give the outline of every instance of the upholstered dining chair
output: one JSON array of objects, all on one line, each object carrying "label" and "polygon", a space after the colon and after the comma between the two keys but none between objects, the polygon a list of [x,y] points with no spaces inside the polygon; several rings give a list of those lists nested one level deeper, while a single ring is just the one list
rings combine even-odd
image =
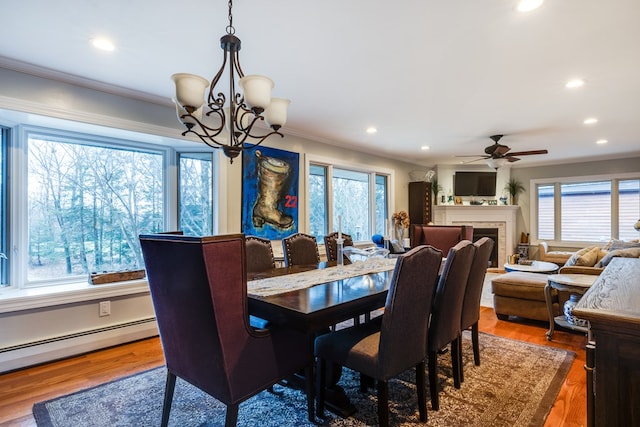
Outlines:
[{"label": "upholstered dining chair", "polygon": [[[483,237],[474,243],[476,250],[470,269],[464,296],[461,318],[461,332],[471,328],[472,345],[475,365],[480,366],[480,360],[478,323],[480,316],[480,303],[486,272],[493,248],[494,244],[493,240],[487,237]],[[462,340],[459,340],[460,348],[460,380],[464,381],[462,344]]]},{"label": "upholstered dining chair", "polygon": [[140,240],[166,364],[167,375],[161,425],[167,426],[177,377],[182,378],[227,405],[225,425],[233,427],[236,423],[240,403],[279,381],[304,369],[307,380],[305,385],[310,420],[314,419],[312,382],[313,360],[309,335],[289,329],[254,330],[249,324],[245,267],[245,242],[242,234],[225,236],[199,237],[168,235],[141,235]]},{"label": "upholstered dining chair", "polygon": [[427,340],[429,381],[432,410],[439,410],[438,361],[438,352],[451,343],[451,355],[454,386],[460,389],[460,363],[459,352],[460,346],[458,342],[461,336],[460,323],[465,290],[471,266],[475,252],[475,246],[469,240],[463,240],[449,250],[435,293]]},{"label": "upholstered dining chair", "polygon": [[296,233],[282,239],[285,264],[286,266],[301,265],[311,265],[318,264],[320,261],[319,253],[315,236],[302,233]]},{"label": "upholstered dining chair", "polygon": [[272,269],[276,267],[272,246],[270,240],[256,236],[245,236],[246,256],[247,273],[254,273]]},{"label": "upholstered dining chair", "polygon": [[[327,261],[337,261],[337,241],[339,233],[337,232],[333,232],[324,236],[324,242],[327,259]],[[343,243],[343,247],[353,246],[353,242],[352,237],[348,234],[342,233]],[[350,260],[344,254],[343,257],[345,264],[349,264]]]},{"label": "upholstered dining chair", "polygon": [[427,420],[425,388],[425,379],[426,339],[431,306],[442,257],[442,253],[438,249],[426,246],[419,246],[398,259],[393,274],[386,301],[384,313],[379,322],[371,322],[318,336],[315,341],[315,354],[318,359],[317,380],[317,414],[323,417],[324,407],[324,394],[327,362],[332,362],[355,370],[367,377],[377,380],[378,420],[380,426],[387,426],[389,422],[388,399],[388,380],[410,368],[415,367],[418,408],[421,422]]}]

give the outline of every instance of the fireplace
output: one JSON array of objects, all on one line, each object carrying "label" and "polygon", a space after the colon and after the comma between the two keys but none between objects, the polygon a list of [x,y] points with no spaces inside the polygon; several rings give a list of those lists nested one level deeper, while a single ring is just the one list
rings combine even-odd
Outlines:
[{"label": "fireplace", "polygon": [[484,237],[491,238],[494,242],[489,262],[489,267],[495,268],[498,267],[498,248],[499,228],[473,228],[473,241],[474,243]]},{"label": "fireplace", "polygon": [[483,230],[490,229],[497,229],[497,238],[494,236],[487,236],[494,239],[494,249],[496,260],[496,267],[500,267],[506,261],[509,254],[515,253],[516,249],[516,215],[519,209],[518,205],[497,206],[446,205],[438,205],[433,207],[434,219],[434,223],[438,225],[470,225],[477,229]]}]

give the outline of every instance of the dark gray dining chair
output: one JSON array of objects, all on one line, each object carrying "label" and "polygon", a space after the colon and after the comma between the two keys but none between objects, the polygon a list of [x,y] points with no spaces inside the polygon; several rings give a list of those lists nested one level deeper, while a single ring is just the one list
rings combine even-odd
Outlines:
[{"label": "dark gray dining chair", "polygon": [[460,375],[459,342],[461,334],[460,323],[465,290],[471,266],[475,252],[475,246],[469,240],[463,240],[449,250],[436,290],[433,305],[427,340],[429,380],[432,410],[439,410],[438,361],[438,352],[450,344],[454,386],[460,389]]},{"label": "dark gray dining chair", "polygon": [[313,355],[310,348],[311,337],[307,334],[286,328],[254,329],[249,323],[245,261],[245,243],[243,234],[209,237],[197,237],[155,234],[139,236],[148,277],[149,285],[164,354],[167,372],[161,426],[168,424],[177,376],[207,393],[227,406],[225,426],[236,426],[239,404],[283,379],[303,370],[307,379],[305,386],[310,421],[314,420],[312,379]]},{"label": "dark gray dining chair", "polygon": [[320,261],[320,257],[315,236],[302,233],[296,233],[282,239],[285,266],[304,265],[317,265]]},{"label": "dark gray dining chair", "polygon": [[380,426],[389,425],[388,394],[388,380],[415,366],[418,409],[421,421],[427,421],[425,387],[425,378],[426,340],[430,310],[442,257],[442,253],[437,249],[426,246],[420,246],[399,257],[393,273],[386,301],[384,313],[379,321],[375,321],[318,336],[315,341],[315,354],[318,359],[317,380],[317,414],[323,417],[324,407],[324,394],[327,362],[345,366],[377,381],[378,419]]},{"label": "dark gray dining chair", "polygon": [[[333,232],[324,236],[324,243],[327,259],[327,261],[337,261],[337,241],[339,234],[338,232]],[[353,242],[352,237],[348,234],[342,233],[343,243],[343,247],[353,246]],[[345,264],[349,264],[350,262],[349,258],[343,255],[343,257]]]},{"label": "dark gray dining chair", "polygon": [[246,256],[247,273],[254,273],[261,272],[272,269],[276,267],[271,241],[267,239],[256,236],[245,236]]},{"label": "dark gray dining chair", "polygon": [[[485,277],[494,244],[493,240],[487,237],[483,237],[473,244],[476,248],[473,261],[471,266],[464,296],[461,319],[461,332],[471,328],[472,345],[475,365],[480,366],[479,336],[478,323],[480,316],[480,304]],[[459,340],[460,346],[460,380],[464,381],[462,344],[462,340]]]}]

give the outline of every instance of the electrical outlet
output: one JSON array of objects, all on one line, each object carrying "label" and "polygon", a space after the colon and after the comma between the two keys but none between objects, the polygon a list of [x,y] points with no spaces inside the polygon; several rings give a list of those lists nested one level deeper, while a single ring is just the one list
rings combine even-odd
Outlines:
[{"label": "electrical outlet", "polygon": [[110,301],[103,301],[99,303],[99,315],[100,317],[109,316],[111,313],[111,306]]}]

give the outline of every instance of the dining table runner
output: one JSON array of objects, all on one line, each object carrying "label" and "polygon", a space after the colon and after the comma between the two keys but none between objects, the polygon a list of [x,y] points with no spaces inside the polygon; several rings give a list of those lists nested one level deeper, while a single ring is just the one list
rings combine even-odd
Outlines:
[{"label": "dining table runner", "polygon": [[247,282],[248,288],[248,294],[253,297],[260,298],[310,287],[318,284],[341,280],[363,275],[376,273],[393,270],[396,264],[397,258],[372,258],[365,261],[358,261],[352,264],[324,268],[262,279],[253,280]]}]

